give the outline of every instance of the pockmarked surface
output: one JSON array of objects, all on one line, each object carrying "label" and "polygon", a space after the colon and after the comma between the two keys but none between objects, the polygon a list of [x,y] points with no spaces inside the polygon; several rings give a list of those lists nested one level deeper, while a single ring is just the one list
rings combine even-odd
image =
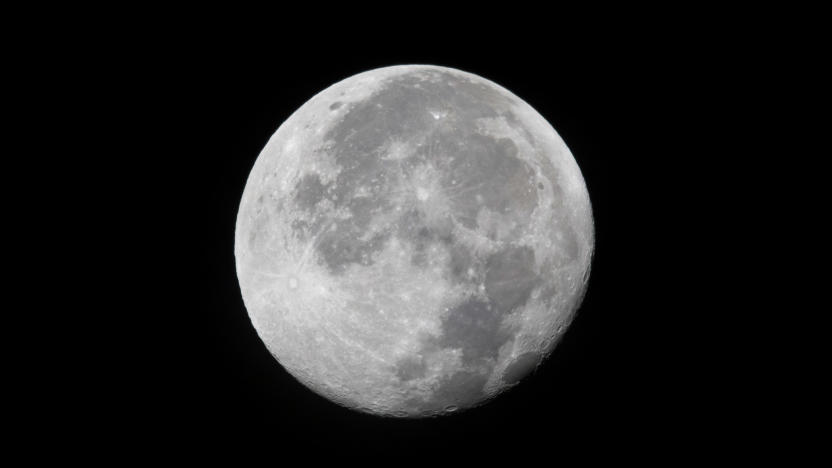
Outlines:
[{"label": "pockmarked surface", "polygon": [[378,415],[407,417],[439,415],[480,405],[523,380],[550,353],[576,312],[585,291],[594,245],[593,219],[586,186],[574,158],[554,129],[529,105],[499,85],[472,74],[444,67],[415,65],[376,69],[347,78],[311,98],[278,129],[257,159],[246,184],[237,219],[235,245],[237,271],[244,301],[255,329],[278,362],[308,388],[343,406]]}]

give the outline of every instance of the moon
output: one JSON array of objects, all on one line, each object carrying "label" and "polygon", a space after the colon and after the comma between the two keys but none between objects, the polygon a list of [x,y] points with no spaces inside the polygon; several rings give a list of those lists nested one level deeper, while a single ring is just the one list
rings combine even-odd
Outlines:
[{"label": "moon", "polygon": [[311,390],[344,407],[381,416],[417,418],[442,415],[480,406],[517,384],[549,355],[576,314],[586,289],[594,247],[594,223],[586,185],[574,157],[551,125],[527,103],[497,84],[473,74],[440,66],[409,65],[380,68],[355,75],[324,89],[292,114],[268,141],[250,172],[238,211],[234,247],[239,285],[251,322],[269,351],[289,373]]}]

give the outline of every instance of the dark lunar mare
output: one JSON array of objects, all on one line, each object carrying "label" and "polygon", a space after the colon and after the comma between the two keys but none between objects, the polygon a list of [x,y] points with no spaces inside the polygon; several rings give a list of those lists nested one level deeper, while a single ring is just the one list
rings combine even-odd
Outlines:
[{"label": "dark lunar mare", "polygon": [[534,370],[541,360],[541,355],[534,352],[529,352],[519,355],[505,370],[502,377],[503,382],[507,384],[513,384],[518,382],[529,373]]},{"label": "dark lunar mare", "polygon": [[[483,387],[493,369],[501,347],[512,339],[513,332],[502,324],[506,316],[515,312],[527,302],[533,289],[541,282],[535,270],[534,251],[528,247],[513,247],[509,246],[489,256],[486,262],[485,288],[487,300],[473,296],[451,309],[442,322],[442,333],[429,344],[438,348],[461,349],[464,370],[444,380],[429,400],[420,403],[422,408],[440,409],[450,405],[462,407],[481,401],[485,396]],[[520,364],[514,363],[506,372],[512,382],[518,380],[536,365],[529,362],[531,358],[525,357]]]},{"label": "dark lunar mare", "polygon": [[294,200],[297,205],[304,210],[309,211],[313,210],[317,204],[325,198],[327,186],[322,183],[319,175],[314,173],[304,175],[297,184],[294,191]]},{"label": "dark lunar mare", "polygon": [[[344,237],[360,237],[373,214],[392,209],[391,194],[399,189],[397,174],[411,163],[428,162],[441,169],[456,171],[440,182],[451,195],[456,214],[473,228],[470,219],[476,217],[476,194],[484,196],[484,205],[496,210],[515,209],[530,213],[537,201],[535,191],[520,201],[520,206],[510,206],[517,197],[511,197],[511,185],[521,178],[529,179],[533,174],[526,164],[516,157],[517,149],[513,141],[480,134],[475,126],[476,119],[498,116],[513,103],[511,98],[484,83],[474,83],[450,73],[436,70],[420,70],[388,79],[372,97],[350,105],[343,118],[323,136],[341,170],[333,184],[326,188],[314,179],[302,179],[295,188],[297,201],[304,207],[317,202],[324,196],[332,201],[336,208],[344,206],[353,213],[353,218],[338,223],[318,244],[318,253],[333,274],[339,274],[346,270],[346,263],[355,263],[384,247],[380,238],[342,245]],[[424,138],[429,143],[403,161],[385,161],[381,156],[392,138],[415,143]],[[355,197],[356,191],[361,186],[372,189],[370,197]],[[430,109],[447,113],[439,127]],[[469,183],[477,185],[479,192],[468,190]],[[452,184],[452,177],[461,182],[462,186]],[[352,253],[341,253],[345,247]]]}]

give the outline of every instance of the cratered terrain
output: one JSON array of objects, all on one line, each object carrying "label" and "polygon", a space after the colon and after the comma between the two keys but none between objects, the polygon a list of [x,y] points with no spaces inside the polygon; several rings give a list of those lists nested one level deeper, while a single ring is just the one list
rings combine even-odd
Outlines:
[{"label": "cratered terrain", "polygon": [[585,292],[594,246],[593,219],[586,186],[574,157],[550,124],[528,104],[501,86],[475,75],[446,67],[415,65],[380,68],[347,78],[311,98],[279,127],[255,162],[244,191],[237,218],[235,252],[238,277],[244,301],[257,333],[281,365],[308,388],[343,406],[376,415],[406,417],[434,416],[478,406],[518,383],[549,355],[573,318]]}]

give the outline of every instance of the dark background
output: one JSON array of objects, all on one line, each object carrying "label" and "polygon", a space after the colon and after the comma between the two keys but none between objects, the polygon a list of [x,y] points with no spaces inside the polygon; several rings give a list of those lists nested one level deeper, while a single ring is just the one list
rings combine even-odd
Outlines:
[{"label": "dark background", "polygon": [[[678,34],[671,23],[661,28],[576,31],[554,36],[546,25],[478,34],[476,29],[432,40],[408,40],[414,35],[444,34],[440,27],[397,31],[392,27],[368,36],[334,36],[325,41],[312,34],[260,35],[249,40],[245,33],[221,31],[215,36],[192,36],[169,31],[163,40],[144,35],[121,50],[131,60],[121,60],[108,72],[119,84],[113,87],[113,106],[136,111],[119,124],[114,136],[137,153],[114,169],[134,176],[125,196],[137,214],[117,231],[128,234],[136,273],[121,298],[131,311],[107,350],[107,386],[96,395],[105,406],[107,442],[138,444],[140,454],[166,448],[182,453],[256,455],[297,454],[311,461],[362,458],[395,464],[420,456],[465,460],[528,459],[543,451],[565,450],[613,456],[624,452],[701,453],[701,447],[735,443],[731,432],[743,414],[737,395],[724,382],[728,375],[743,371],[724,356],[717,358],[718,328],[724,320],[719,304],[730,272],[714,266],[713,238],[730,243],[730,233],[721,231],[723,213],[713,208],[724,180],[701,159],[730,149],[724,119],[731,106],[715,107],[716,99],[740,84],[728,70],[739,59],[727,44],[719,51],[694,29]],[[238,288],[233,252],[236,212],[247,176],[259,152],[279,125],[312,96],[339,80],[372,68],[410,63],[443,65],[474,73],[500,84],[530,104],[554,126],[571,150],[586,180],[595,218],[596,248],[587,295],[575,320],[547,362],[517,388],[481,408],[439,419],[394,420],[365,415],[334,405],[302,386],[271,357],[250,323]]]},{"label": "dark background", "polygon": [[[826,215],[826,172],[812,167],[826,160],[825,113],[826,16],[810,9],[752,6],[589,4],[583,13],[566,4],[389,2],[378,6],[270,3],[273,10],[232,11],[226,3],[194,7],[9,5],[3,30],[4,111],[7,118],[3,163],[6,279],[3,331],[7,445],[24,457],[154,463],[209,461],[240,467],[251,456],[272,465],[335,463],[462,465],[495,462],[557,464],[567,452],[585,458],[646,458],[662,462],[763,459],[779,454],[791,465],[825,434],[824,327],[813,325],[829,307],[810,293],[823,290],[823,231],[814,225]],[[238,289],[233,256],[235,213],[251,166],[269,137],[295,109],[334,82],[376,67],[412,63],[438,64],[472,72],[499,83],[529,103],[555,127],[573,153],[586,180],[595,216],[596,248],[587,295],[580,312],[547,363],[514,390],[482,408],[437,420],[385,420],[337,407],[298,384],[270,356],[250,324]]]}]

